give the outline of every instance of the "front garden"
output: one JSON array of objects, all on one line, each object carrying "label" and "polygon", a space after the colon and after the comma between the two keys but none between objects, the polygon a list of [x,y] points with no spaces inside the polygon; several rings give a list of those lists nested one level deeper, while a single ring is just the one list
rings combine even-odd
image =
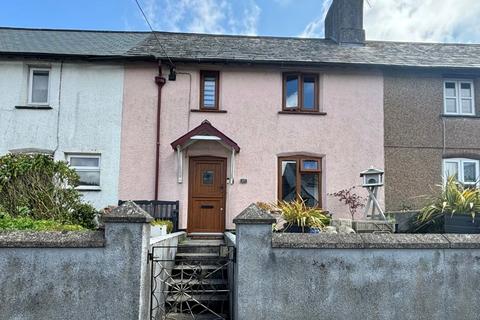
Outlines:
[{"label": "front garden", "polygon": [[[290,202],[282,201],[275,203],[257,202],[258,206],[272,214],[277,220],[273,227],[275,232],[312,233],[442,233],[480,233],[480,222],[476,214],[480,212],[480,189],[476,186],[464,185],[453,176],[446,179],[445,184],[437,186],[432,195],[426,195],[426,206],[415,212],[398,212],[387,216],[385,220],[371,219],[355,219],[360,210],[365,207],[366,199],[355,193],[355,187],[330,194],[346,206],[351,219],[337,218],[321,208],[309,208],[302,199]],[[397,228],[398,220],[402,220],[403,228]]]},{"label": "front garden", "polygon": [[8,154],[0,158],[0,230],[27,230],[50,231],[71,231],[92,229],[96,228],[95,219],[98,213],[96,209],[89,204],[82,201],[80,193],[75,188],[79,180],[77,173],[64,161],[55,161],[50,155],[34,154]]}]

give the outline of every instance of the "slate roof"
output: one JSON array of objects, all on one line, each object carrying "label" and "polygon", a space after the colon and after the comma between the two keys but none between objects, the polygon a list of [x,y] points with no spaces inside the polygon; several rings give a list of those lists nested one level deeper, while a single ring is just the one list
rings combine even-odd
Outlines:
[{"label": "slate roof", "polygon": [[34,54],[57,55],[91,56],[102,57],[127,57],[131,56],[128,51],[151,35],[147,32],[123,32],[101,31],[67,30],[37,29],[0,28],[0,54]]},{"label": "slate roof", "polygon": [[[480,44],[411,43],[407,42],[367,41],[364,46],[339,45],[329,39],[305,38],[242,36],[155,32],[168,56],[175,61],[210,62],[236,62],[290,64],[346,64],[380,66],[419,67],[460,68],[480,68]],[[52,54],[101,57],[152,58],[166,58],[165,53],[160,48],[154,35],[148,32],[130,32],[34,29],[0,28],[0,54]]]},{"label": "slate roof", "polygon": [[[316,63],[320,64],[324,63],[393,66],[476,68],[480,68],[480,45],[476,44],[411,43],[403,42],[375,41],[367,41],[365,46],[340,45],[328,39],[309,38],[263,37],[215,35],[177,33],[156,32],[167,53],[172,59],[200,61],[228,61],[278,63],[301,63],[305,64]],[[162,58],[166,55],[161,51],[155,38],[151,35],[148,39],[130,51],[138,54],[148,52]]]}]

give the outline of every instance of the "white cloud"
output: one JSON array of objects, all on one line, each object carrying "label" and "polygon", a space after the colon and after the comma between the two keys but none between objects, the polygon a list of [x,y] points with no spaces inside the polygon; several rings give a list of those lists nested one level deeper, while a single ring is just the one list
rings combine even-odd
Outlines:
[{"label": "white cloud", "polygon": [[[367,39],[376,40],[415,41],[440,42],[480,42],[480,25],[477,20],[480,15],[480,0],[474,0],[386,0],[365,0],[364,23]],[[324,18],[330,4],[331,0],[325,0],[322,5],[322,15],[308,23],[300,37],[324,37]]]},{"label": "white cloud", "polygon": [[143,5],[144,9],[149,20],[155,29],[163,31],[180,31],[202,33],[221,33],[232,34],[236,33],[254,35],[257,33],[257,26],[261,11],[259,7],[254,0],[245,1],[235,4],[227,0],[144,0]]},{"label": "white cloud", "polygon": [[244,9],[243,32],[244,34],[249,35],[256,35],[257,33],[257,26],[261,11],[260,7],[254,2],[252,2],[250,6],[248,6]]},{"label": "white cloud", "polygon": [[304,38],[323,37],[324,33],[324,21],[329,8],[331,4],[332,0],[325,0],[322,4],[321,12],[320,16],[315,19],[309,23],[307,25],[303,31],[299,36],[300,37]]},{"label": "white cloud", "polygon": [[366,5],[364,22],[368,39],[408,41],[451,42],[474,42],[480,40],[480,25],[478,21],[480,14],[480,0],[425,0],[421,1],[415,0],[369,0],[371,6]]}]

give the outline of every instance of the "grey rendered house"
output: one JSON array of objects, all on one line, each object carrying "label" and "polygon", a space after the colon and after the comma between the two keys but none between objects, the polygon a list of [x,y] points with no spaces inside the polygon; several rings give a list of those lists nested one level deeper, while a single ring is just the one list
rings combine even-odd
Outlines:
[{"label": "grey rendered house", "polygon": [[456,174],[461,182],[472,185],[477,183],[479,176],[480,146],[480,45],[470,44],[451,44],[399,43],[391,55],[410,64],[409,68],[391,68],[384,70],[385,186],[386,206],[387,210],[417,209],[423,206],[426,200],[424,196],[432,193],[432,187],[442,183],[442,179],[449,175]]}]

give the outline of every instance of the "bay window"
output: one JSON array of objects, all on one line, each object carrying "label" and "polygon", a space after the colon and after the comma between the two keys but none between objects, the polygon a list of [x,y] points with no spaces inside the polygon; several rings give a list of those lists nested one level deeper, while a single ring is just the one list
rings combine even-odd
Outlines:
[{"label": "bay window", "polygon": [[292,156],[290,157],[280,157],[278,167],[279,182],[278,195],[279,200],[291,201],[300,200],[304,200],[306,205],[310,207],[321,207],[321,159],[319,158],[300,156]]}]

